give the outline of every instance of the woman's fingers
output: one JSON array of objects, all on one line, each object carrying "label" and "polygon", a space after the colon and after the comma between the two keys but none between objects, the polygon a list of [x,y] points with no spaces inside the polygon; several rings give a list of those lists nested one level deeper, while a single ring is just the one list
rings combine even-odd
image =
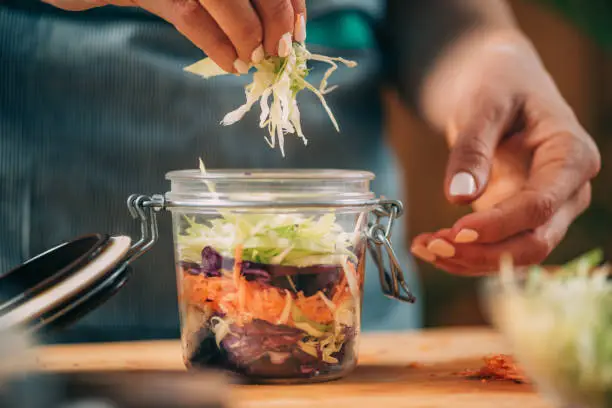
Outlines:
[{"label": "woman's fingers", "polygon": [[452,274],[467,276],[472,275],[472,268],[455,260],[441,257],[435,254],[433,251],[437,251],[437,242],[441,240],[450,240],[450,229],[440,231],[435,235],[430,233],[422,234],[418,236],[413,240],[413,244],[411,250],[414,256],[424,261],[432,264],[438,268]]},{"label": "woman's fingers", "polygon": [[492,243],[501,241],[517,234],[535,229],[547,223],[553,216],[581,186],[590,181],[599,171],[599,161],[596,153],[589,149],[588,136],[580,137],[570,133],[561,133],[550,137],[538,147],[534,154],[530,178],[522,191],[488,210],[473,213],[460,219],[453,228],[454,234],[472,233],[478,243]]},{"label": "woman's fingers", "polygon": [[[504,254],[511,254],[516,265],[527,265],[541,263],[564,237],[570,224],[587,208],[590,201],[591,188],[588,182],[543,225],[533,230],[523,232],[501,241],[493,243],[456,243],[457,234],[452,230],[446,229],[433,234],[422,234],[415,239],[413,245],[413,253],[422,259],[432,263],[448,272],[474,276],[498,271],[500,259]],[[418,251],[422,254],[424,249],[427,256],[419,256]]]},{"label": "woman's fingers", "polygon": [[252,62],[259,63],[264,57],[262,44],[263,40],[263,30],[262,23],[250,0],[199,0],[200,3],[214,19],[234,46],[239,59],[235,63],[236,70],[240,73],[247,73],[248,67]]},{"label": "woman's fingers", "polygon": [[142,7],[171,23],[183,34],[227,72],[247,73],[251,63],[259,63],[267,55],[289,56],[294,38],[301,43],[306,39],[306,9],[305,0],[43,0],[59,8],[77,11],[105,5],[130,6]]},{"label": "woman's fingers", "polygon": [[411,252],[419,258],[427,262],[433,263],[436,259],[440,257],[440,252],[444,252],[444,248],[440,249],[440,243],[445,247],[445,241],[449,239],[451,230],[449,229],[445,229],[438,231],[435,235],[431,233],[426,233],[418,235],[413,241]]},{"label": "woman's fingers", "polygon": [[433,234],[425,233],[426,234],[421,234],[414,238],[411,248],[411,253],[418,258],[426,262],[434,263],[437,257],[427,248],[429,243],[433,238]]},{"label": "woman's fingers", "polygon": [[294,35],[294,40],[301,43],[305,42],[307,36],[306,25],[307,18],[306,13],[306,7],[305,0],[292,0],[292,2],[295,18],[295,23],[293,35]]},{"label": "woman's fingers", "polygon": [[285,58],[290,53],[293,40],[293,34],[296,22],[295,19],[294,7],[291,0],[251,0],[263,24],[264,29],[263,38],[265,52],[269,55],[277,55]]},{"label": "woman's fingers", "polygon": [[505,130],[512,119],[516,115],[517,103],[511,99],[502,99],[502,103],[496,99],[492,99],[488,93],[479,92],[470,103],[464,104],[456,109],[460,114],[450,128],[448,137],[452,142],[447,167],[445,181],[445,189],[447,198],[451,203],[462,204],[470,203],[482,195],[486,188],[489,181],[492,164],[496,149]]},{"label": "woman's fingers", "polygon": [[176,29],[207,54],[218,65],[227,72],[237,72],[234,66],[238,56],[233,44],[208,11],[203,8],[197,0],[133,0],[138,6],[164,19],[174,25]]}]

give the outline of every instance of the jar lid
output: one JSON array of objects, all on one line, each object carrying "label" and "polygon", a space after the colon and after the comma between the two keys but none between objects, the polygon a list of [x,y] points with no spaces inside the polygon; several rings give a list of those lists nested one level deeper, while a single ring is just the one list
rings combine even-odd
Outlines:
[{"label": "jar lid", "polygon": [[62,244],[40,254],[0,276],[0,328],[5,327],[18,326],[33,330],[62,327],[78,319],[112,296],[125,282],[129,274],[129,269],[126,263],[122,262],[130,248],[131,238],[124,236],[111,237],[103,234],[90,234]]}]

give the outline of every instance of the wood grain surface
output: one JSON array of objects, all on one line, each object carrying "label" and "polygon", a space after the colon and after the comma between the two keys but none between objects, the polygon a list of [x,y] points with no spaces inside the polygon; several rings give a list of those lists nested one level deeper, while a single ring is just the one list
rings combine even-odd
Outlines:
[{"label": "wood grain surface", "polygon": [[[321,384],[286,386],[237,386],[232,388],[234,405],[239,408],[346,407],[356,408],[367,407],[450,407],[463,408],[496,407],[544,408],[549,406],[530,386],[512,383],[484,382],[464,378],[457,373],[465,369],[478,369],[482,364],[482,358],[488,354],[508,351],[500,338],[493,330],[462,328],[463,329],[429,330],[410,333],[363,334],[359,367],[344,380]],[[108,344],[66,345],[37,348],[37,364],[40,370],[59,372],[89,370],[184,370],[179,341],[161,341]]]}]

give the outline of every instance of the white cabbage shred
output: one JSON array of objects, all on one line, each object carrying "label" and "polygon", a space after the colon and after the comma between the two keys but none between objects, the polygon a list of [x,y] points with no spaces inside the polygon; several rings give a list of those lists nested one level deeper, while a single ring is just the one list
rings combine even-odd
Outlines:
[{"label": "white cabbage shred", "polygon": [[[298,93],[303,89],[307,89],[314,93],[319,99],[335,128],[339,133],[339,126],[325,99],[325,95],[334,90],[336,86],[328,87],[328,79],[338,67],[337,63],[341,63],[351,68],[358,66],[356,62],[340,58],[329,57],[310,53],[303,44],[294,43],[290,54],[287,58],[271,57],[254,66],[253,81],[245,87],[246,100],[244,104],[226,115],[220,123],[225,126],[231,125],[241,120],[248,111],[259,101],[261,112],[259,126],[268,129],[269,135],[264,138],[271,148],[275,148],[277,144],[284,158],[284,138],[286,134],[295,134],[307,145],[307,139],[302,131],[299,108],[296,98]],[[207,58],[187,67],[185,71],[207,78],[228,74],[210,59]],[[309,72],[307,65],[308,60],[324,62],[330,65],[323,78],[318,88],[309,83],[306,79]]]}]

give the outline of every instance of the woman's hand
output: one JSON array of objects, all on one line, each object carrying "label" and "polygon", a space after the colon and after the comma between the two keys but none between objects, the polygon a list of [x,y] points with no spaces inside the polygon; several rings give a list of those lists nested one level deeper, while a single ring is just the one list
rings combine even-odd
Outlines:
[{"label": "woman's hand", "polygon": [[108,5],[132,7],[140,7],[168,21],[226,71],[236,73],[247,73],[250,63],[258,63],[267,55],[287,56],[294,40],[302,43],[306,36],[305,17],[306,9],[304,0],[43,0],[48,3],[63,9],[77,11]]},{"label": "woman's hand", "polygon": [[426,114],[438,128],[444,129],[451,148],[445,184],[447,199],[454,204],[471,204],[476,211],[458,220],[451,228],[420,235],[414,239],[412,250],[415,255],[451,273],[476,275],[498,270],[500,257],[505,253],[511,254],[517,266],[542,262],[562,239],[572,221],[587,208],[590,202],[590,181],[600,170],[600,155],[594,142],[583,128],[547,73],[531,44],[516,32],[480,36],[476,35],[443,62],[443,68],[430,78],[424,89]]}]

